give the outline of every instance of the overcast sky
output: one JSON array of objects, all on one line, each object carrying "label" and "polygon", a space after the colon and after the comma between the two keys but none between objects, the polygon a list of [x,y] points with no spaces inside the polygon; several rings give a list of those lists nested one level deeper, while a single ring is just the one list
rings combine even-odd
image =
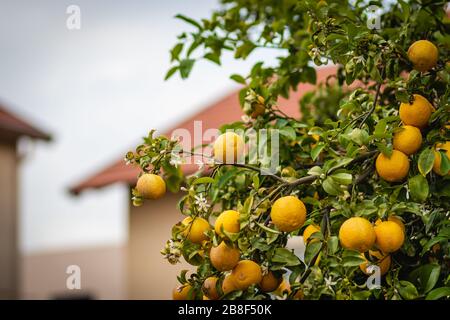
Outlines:
[{"label": "overcast sky", "polygon": [[[274,52],[260,52],[248,62],[235,62],[228,55],[221,68],[209,62],[203,62],[195,67],[191,78],[184,82],[176,78],[164,83],[163,78],[169,66],[169,50],[176,41],[176,35],[190,27],[172,17],[178,13],[198,18],[207,16],[219,4],[216,0],[114,1],[17,0],[13,1],[0,0],[0,100],[14,112],[52,134],[55,139],[50,143],[25,144],[26,155],[21,164],[19,198],[20,209],[21,247],[25,253],[78,247],[119,244],[126,240],[128,195],[124,186],[117,185],[101,190],[90,191],[77,198],[68,195],[67,188],[88,175],[119,159],[145,135],[151,127],[162,131],[236,88],[228,76],[233,73],[244,73],[256,60],[273,61]],[[81,8],[81,30],[66,29],[67,7],[74,4]]]}]

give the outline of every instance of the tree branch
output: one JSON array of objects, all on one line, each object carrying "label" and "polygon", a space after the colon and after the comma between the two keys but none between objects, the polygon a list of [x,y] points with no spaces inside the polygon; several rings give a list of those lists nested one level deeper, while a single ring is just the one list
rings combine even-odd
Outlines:
[{"label": "tree branch", "polygon": [[[375,95],[373,104],[371,108],[368,112],[364,117],[359,126],[359,128],[363,128],[362,127],[367,120],[374,111],[376,107],[380,93],[382,84],[383,84],[383,82],[382,80],[378,83]],[[381,72],[381,78],[385,77],[384,76],[384,66]]]}]

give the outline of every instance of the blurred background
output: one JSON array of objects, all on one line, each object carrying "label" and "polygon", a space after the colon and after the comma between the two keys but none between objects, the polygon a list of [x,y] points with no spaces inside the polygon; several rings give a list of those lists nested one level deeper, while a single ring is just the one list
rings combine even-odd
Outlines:
[{"label": "blurred background", "polygon": [[[236,94],[237,87],[228,76],[234,73],[245,74],[256,61],[273,62],[277,52],[258,52],[246,62],[235,62],[231,55],[225,56],[221,68],[209,62],[199,62],[186,82],[175,77],[166,82],[162,80],[170,66],[169,51],[175,43],[177,35],[192,28],[173,16],[179,13],[195,18],[207,17],[220,4],[214,0],[119,1],[1,0],[0,5],[0,174],[0,299],[65,299],[69,298],[116,299],[169,299],[179,271],[189,267],[185,265],[172,266],[159,254],[170,234],[170,227],[182,218],[175,208],[179,195],[168,194],[164,199],[134,209],[130,204],[130,186],[135,183],[138,171],[123,164],[123,155],[138,144],[152,127],[162,134],[183,126],[191,130],[193,120],[202,120],[205,127],[217,127],[223,122],[239,120],[241,115]],[[80,289],[69,289],[66,283],[69,276],[66,269],[73,264],[80,267]],[[73,14],[79,10],[79,28],[73,28]]]}]

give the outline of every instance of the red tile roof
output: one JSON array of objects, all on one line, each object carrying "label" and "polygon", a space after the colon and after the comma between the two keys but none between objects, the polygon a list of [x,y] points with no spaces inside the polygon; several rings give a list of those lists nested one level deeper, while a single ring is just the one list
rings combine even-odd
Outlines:
[{"label": "red tile roof", "polygon": [[[183,128],[192,133],[194,130],[194,121],[202,121],[202,131],[221,127],[223,124],[241,120],[242,112],[239,102],[238,91],[235,91],[209,106],[181,123],[175,125],[173,129],[167,131],[165,134],[170,137],[175,129]],[[139,169],[132,166],[127,166],[122,157],[121,159],[97,173],[89,177],[80,183],[74,186],[70,190],[72,193],[77,194],[88,188],[99,188],[113,183],[122,182],[132,185],[136,183],[137,177],[139,173]],[[281,98],[278,105],[281,110],[290,116],[298,118],[300,114],[298,101],[303,94],[315,88],[315,85],[307,84],[301,84],[296,91],[291,93],[289,100]],[[336,67],[325,67],[317,69],[317,83],[325,82],[328,76],[335,73]],[[193,164],[187,164],[182,167],[185,174],[189,174],[197,171],[197,165]]]},{"label": "red tile roof", "polygon": [[28,136],[34,138],[45,140],[49,140],[51,139],[50,135],[40,130],[13,114],[9,111],[0,103],[0,137],[5,138],[12,139],[16,139],[21,136]]}]

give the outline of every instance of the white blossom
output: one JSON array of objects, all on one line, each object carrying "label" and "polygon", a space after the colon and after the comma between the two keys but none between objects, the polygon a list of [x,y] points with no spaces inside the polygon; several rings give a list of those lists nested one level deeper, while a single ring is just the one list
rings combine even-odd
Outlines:
[{"label": "white blossom", "polygon": [[194,203],[198,206],[198,210],[201,211],[206,212],[210,206],[207,202],[207,199],[201,193],[199,194],[194,196],[195,200]]}]

